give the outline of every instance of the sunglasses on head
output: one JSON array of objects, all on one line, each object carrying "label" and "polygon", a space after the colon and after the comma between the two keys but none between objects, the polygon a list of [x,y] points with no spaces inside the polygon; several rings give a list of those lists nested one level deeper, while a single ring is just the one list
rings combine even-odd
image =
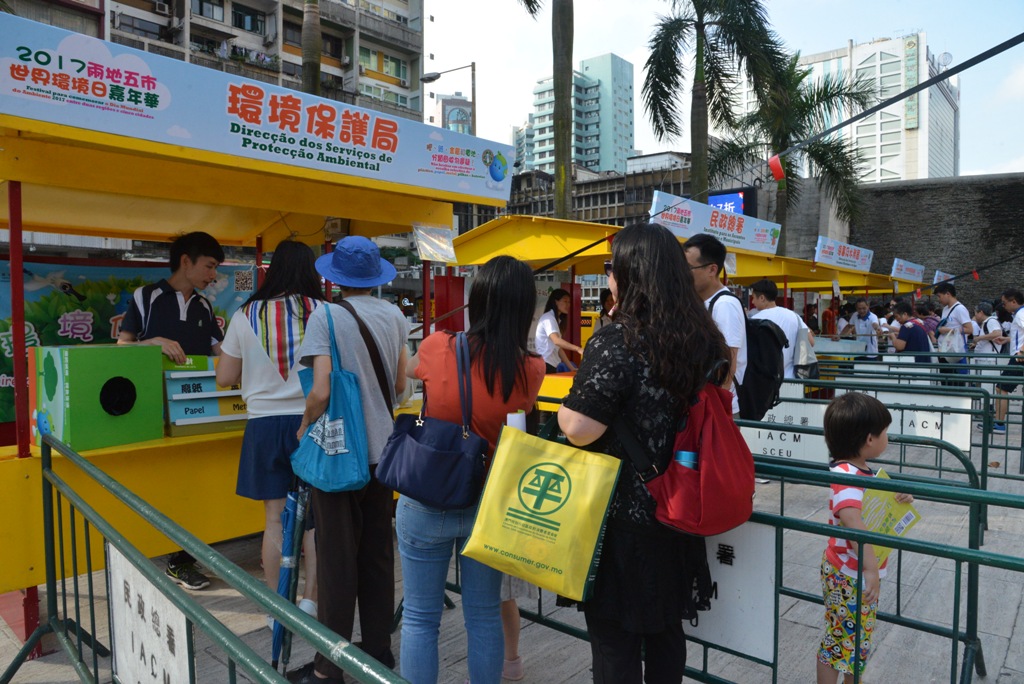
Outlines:
[{"label": "sunglasses on head", "polygon": [[611,276],[613,272],[612,267],[612,261],[608,260],[609,261],[604,261],[604,269],[606,276]]}]

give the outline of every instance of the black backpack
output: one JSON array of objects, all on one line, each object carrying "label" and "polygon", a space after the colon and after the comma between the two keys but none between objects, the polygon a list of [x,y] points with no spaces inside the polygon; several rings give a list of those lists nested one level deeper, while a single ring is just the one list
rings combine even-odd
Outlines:
[{"label": "black backpack", "polygon": [[[767,411],[781,402],[780,391],[784,376],[783,348],[789,347],[788,341],[780,326],[766,319],[755,319],[745,316],[745,326],[747,345],[747,363],[742,384],[737,385],[740,413],[740,419],[761,420]],[[717,300],[724,295],[736,296],[729,292],[724,291],[715,295],[709,303],[708,310],[710,315]]]}]

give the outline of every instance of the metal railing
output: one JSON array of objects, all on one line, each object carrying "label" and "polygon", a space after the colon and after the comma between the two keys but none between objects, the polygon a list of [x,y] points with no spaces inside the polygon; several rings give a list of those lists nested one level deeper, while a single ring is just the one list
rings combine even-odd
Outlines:
[{"label": "metal railing", "polygon": [[[100,682],[100,659],[112,655],[97,639],[98,615],[94,583],[93,538],[98,535],[109,548],[116,549],[149,584],[186,617],[186,632],[174,640],[186,644],[191,662],[194,630],[198,630],[227,656],[227,681],[234,682],[239,668],[251,680],[262,683],[281,683],[287,680],[240,638],[170,579],[136,548],[53,468],[53,450],[63,456],[63,463],[80,470],[113,497],[198,560],[237,591],[360,683],[397,683],[406,681],[274,592],[65,445],[45,435],[41,455],[46,571],[46,622],[36,629],[0,677],[0,684],[10,683],[39,641],[47,634],[54,634],[82,682]],[[113,629],[108,613],[107,632]],[[195,681],[194,669],[189,680]]]}]

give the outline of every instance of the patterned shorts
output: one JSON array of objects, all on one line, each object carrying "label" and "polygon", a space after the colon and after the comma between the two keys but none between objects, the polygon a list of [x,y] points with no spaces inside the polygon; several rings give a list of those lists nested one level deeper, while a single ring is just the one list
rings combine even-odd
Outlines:
[{"label": "patterned shorts", "polygon": [[[854,643],[856,623],[853,617],[857,612],[856,580],[842,573],[823,554],[820,573],[825,607],[825,632],[819,647],[818,660],[840,672],[852,674],[854,670]],[[877,602],[861,607],[860,644],[860,669],[862,673],[870,651],[872,634],[876,619]]]}]

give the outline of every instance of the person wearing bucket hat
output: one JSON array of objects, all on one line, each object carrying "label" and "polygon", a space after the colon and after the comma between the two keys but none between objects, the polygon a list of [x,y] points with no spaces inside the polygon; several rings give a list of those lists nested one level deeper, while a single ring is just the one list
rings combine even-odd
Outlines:
[{"label": "person wearing bucket hat", "polygon": [[396,273],[395,267],[389,262],[381,258],[377,245],[367,238],[360,236],[348,236],[341,240],[332,252],[319,257],[316,262],[316,269],[324,278],[344,288],[357,289],[366,289],[382,285],[394,280]]},{"label": "person wearing bucket hat", "polygon": [[[317,524],[318,621],[350,641],[358,599],[362,650],[390,668],[396,665],[391,646],[391,628],[394,612],[394,554],[392,525],[393,493],[372,476],[383,449],[393,430],[392,406],[385,402],[370,356],[352,313],[334,304],[319,307],[310,317],[299,355],[300,363],[314,368],[314,384],[308,396],[299,434],[322,415],[330,399],[331,346],[327,316],[331,316],[342,367],[358,376],[368,443],[368,454],[371,480],[358,491],[326,492],[313,488],[312,506]],[[381,258],[377,246],[365,237],[349,236],[340,241],[333,252],[316,259],[316,270],[326,279],[341,286],[343,300],[351,305],[370,332],[384,365],[387,387],[394,390],[391,402],[405,390],[408,324],[399,307],[371,295],[371,289],[395,279],[395,266]],[[321,684],[344,681],[342,671],[319,653],[313,662],[288,674],[289,681]]]}]

